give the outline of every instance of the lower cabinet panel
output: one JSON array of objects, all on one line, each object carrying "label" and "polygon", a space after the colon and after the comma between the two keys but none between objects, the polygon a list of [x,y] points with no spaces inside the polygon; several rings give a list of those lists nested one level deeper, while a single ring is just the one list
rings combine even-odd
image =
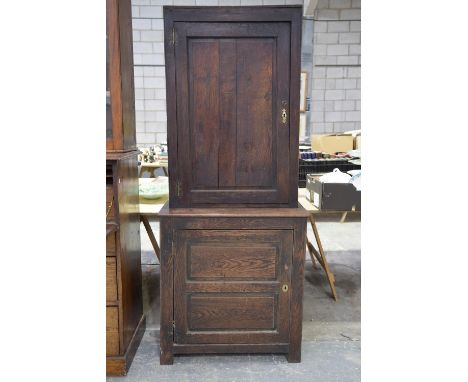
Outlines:
[{"label": "lower cabinet panel", "polygon": [[240,209],[214,209],[172,210],[165,206],[160,214],[161,250],[161,297],[160,364],[172,364],[176,354],[225,353],[285,353],[289,362],[301,362],[302,307],[306,223],[308,214],[304,209],[260,209],[256,210]]},{"label": "lower cabinet panel", "polygon": [[177,343],[201,343],[226,344],[287,342],[289,333],[289,293],[281,292],[282,285],[289,285],[292,254],[293,238],[292,230],[200,230],[179,230],[176,235],[176,256],[174,261],[175,287],[175,322],[176,330],[175,339]]},{"label": "lower cabinet panel", "polygon": [[276,299],[272,296],[213,296],[207,295],[192,295],[189,301],[189,328],[191,331],[198,330],[239,330],[243,329],[256,330],[275,330],[275,313]]},{"label": "lower cabinet panel", "polygon": [[190,249],[189,259],[189,278],[193,280],[204,278],[216,278],[245,279],[252,278],[270,280],[276,279],[277,248],[275,246],[257,245],[246,246],[242,247],[229,245],[225,242],[223,246],[217,245],[192,245]]}]

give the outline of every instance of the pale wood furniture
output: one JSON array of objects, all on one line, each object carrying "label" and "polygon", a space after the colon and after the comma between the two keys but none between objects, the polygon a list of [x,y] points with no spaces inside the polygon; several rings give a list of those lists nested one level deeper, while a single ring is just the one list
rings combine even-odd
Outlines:
[{"label": "pale wood furniture", "polygon": [[163,170],[165,176],[168,176],[168,164],[169,163],[165,162],[156,161],[152,163],[142,162],[141,161],[139,176],[141,179],[144,172],[147,171],[150,173],[150,177],[155,178],[156,176],[154,172],[159,168]]},{"label": "pale wood furniture", "polygon": [[[335,279],[333,274],[330,270],[322,245],[315,220],[314,214],[324,213],[318,209],[306,198],[307,190],[301,187],[298,191],[298,200],[300,205],[309,212],[308,220],[312,228],[318,249],[316,249],[306,235],[306,242],[313,265],[316,269],[316,259],[324,270],[329,284],[332,295],[335,301],[338,299],[335,287]],[[333,211],[327,211],[327,213],[333,213]],[[344,215],[341,221],[343,222],[345,217]]]},{"label": "pale wood furniture", "polygon": [[[306,189],[302,188],[298,189],[299,203],[303,206],[305,210],[309,212],[308,221],[311,225],[318,249],[317,250],[306,236],[306,242],[313,265],[315,269],[318,262],[324,270],[329,283],[331,292],[334,299],[337,300],[337,293],[334,285],[335,281],[334,275],[330,270],[321,241],[314,215],[324,213],[319,210],[311,203],[306,198]],[[169,196],[165,196],[155,200],[140,198],[140,205],[139,207],[141,219],[149,237],[158,260],[161,261],[160,254],[160,247],[149,223],[149,219],[159,219],[159,214]],[[148,181],[150,179],[142,178],[140,182]]]},{"label": "pale wood furniture", "polygon": [[[158,219],[158,215],[160,211],[168,199],[169,195],[168,194],[156,199],[149,199],[143,198],[140,194],[139,203],[140,220],[143,224],[147,233],[158,260],[161,261],[160,254],[160,248],[158,242],[150,225],[150,219]],[[139,183],[142,184],[151,182],[154,179],[150,178],[139,178]]]}]

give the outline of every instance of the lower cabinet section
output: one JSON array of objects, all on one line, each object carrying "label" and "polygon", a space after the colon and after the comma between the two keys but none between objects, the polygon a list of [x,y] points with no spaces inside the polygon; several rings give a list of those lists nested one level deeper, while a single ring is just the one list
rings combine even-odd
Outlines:
[{"label": "lower cabinet section", "polygon": [[[260,210],[257,216],[224,216],[222,210],[217,217],[212,209],[200,211],[198,216],[191,210],[190,216],[181,216],[181,209],[173,213],[168,208],[161,211],[161,364],[172,364],[174,354],[209,353],[270,352],[287,354],[289,362],[299,362],[302,325],[302,284],[304,265],[306,214],[302,209],[278,209],[274,218],[263,216]],[[235,215],[232,210],[227,215]]]}]

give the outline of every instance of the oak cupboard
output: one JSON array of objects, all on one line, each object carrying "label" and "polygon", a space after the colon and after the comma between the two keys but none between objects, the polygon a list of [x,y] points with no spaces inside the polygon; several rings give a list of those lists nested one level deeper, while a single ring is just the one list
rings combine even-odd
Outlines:
[{"label": "oak cupboard", "polygon": [[161,253],[161,301],[160,364],[172,364],[174,355],[205,353],[284,353],[289,362],[301,362],[302,306],[306,219],[308,215],[297,203],[300,56],[302,7],[280,7],[164,7],[170,190],[170,199],[160,213]]}]

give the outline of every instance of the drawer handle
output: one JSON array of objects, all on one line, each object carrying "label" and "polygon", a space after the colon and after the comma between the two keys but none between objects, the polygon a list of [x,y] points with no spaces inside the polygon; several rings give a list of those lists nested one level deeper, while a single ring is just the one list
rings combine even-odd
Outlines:
[{"label": "drawer handle", "polygon": [[289,288],[287,284],[283,284],[282,286],[282,290],[283,292],[287,292]]}]

